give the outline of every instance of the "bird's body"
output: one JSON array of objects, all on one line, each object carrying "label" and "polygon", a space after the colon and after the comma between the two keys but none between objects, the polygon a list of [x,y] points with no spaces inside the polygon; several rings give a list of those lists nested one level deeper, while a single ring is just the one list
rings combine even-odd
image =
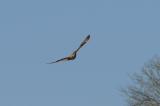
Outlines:
[{"label": "bird's body", "polygon": [[68,56],[68,60],[74,60],[76,57],[76,53],[78,52],[74,52]]},{"label": "bird's body", "polygon": [[90,38],[90,35],[88,35],[80,45],[78,48],[79,49],[76,49],[73,53],[66,57],[53,62],[52,62],[48,64],[57,63],[58,62],[68,60],[66,61],[73,60],[76,58],[77,53],[80,49],[81,48],[87,43]]}]

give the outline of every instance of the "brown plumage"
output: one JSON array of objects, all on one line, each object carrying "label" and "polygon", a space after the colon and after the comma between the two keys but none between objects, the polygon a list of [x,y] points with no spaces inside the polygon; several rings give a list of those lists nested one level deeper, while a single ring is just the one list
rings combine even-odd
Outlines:
[{"label": "brown plumage", "polygon": [[76,49],[73,53],[66,57],[52,62],[48,63],[49,64],[56,63],[61,61],[65,61],[66,59],[66,61],[73,60],[77,57],[76,56],[77,53],[80,49],[81,48],[87,43],[90,38],[90,35],[88,35],[83,41],[82,43],[81,41],[80,47],[79,45],[78,49]]}]

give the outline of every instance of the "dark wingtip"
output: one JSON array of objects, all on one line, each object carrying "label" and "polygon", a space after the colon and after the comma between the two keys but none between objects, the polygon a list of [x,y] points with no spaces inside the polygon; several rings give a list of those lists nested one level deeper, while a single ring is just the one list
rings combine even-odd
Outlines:
[{"label": "dark wingtip", "polygon": [[90,33],[87,37],[88,40],[90,37]]},{"label": "dark wingtip", "polygon": [[57,62],[51,62],[49,63],[45,63],[48,64],[52,64]]}]

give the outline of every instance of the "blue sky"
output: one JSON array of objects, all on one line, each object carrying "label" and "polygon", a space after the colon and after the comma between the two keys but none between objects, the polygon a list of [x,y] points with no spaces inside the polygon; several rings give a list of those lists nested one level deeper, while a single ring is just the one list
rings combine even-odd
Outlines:
[{"label": "blue sky", "polygon": [[[1,106],[125,106],[125,98],[119,91],[120,88],[130,84],[129,74],[140,71],[144,63],[150,59],[155,55],[159,55],[160,51],[159,47],[160,31],[160,18],[159,9],[160,0],[79,0],[28,0],[24,1],[20,0],[1,0],[0,3],[0,102]],[[80,43],[87,34],[91,34],[91,39],[85,47],[81,49],[76,60],[70,62],[48,65],[47,63],[65,56],[69,54],[78,47]]]}]

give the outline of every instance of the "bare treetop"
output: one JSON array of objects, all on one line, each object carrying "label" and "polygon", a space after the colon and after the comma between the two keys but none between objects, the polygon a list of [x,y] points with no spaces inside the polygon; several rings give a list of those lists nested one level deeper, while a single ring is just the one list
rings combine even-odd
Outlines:
[{"label": "bare treetop", "polygon": [[133,76],[133,80],[136,82],[135,85],[131,85],[126,88],[128,89],[123,89],[123,91],[127,97],[127,101],[129,106],[160,106],[160,57],[155,57],[146,64],[144,66],[139,74],[135,73]]}]

